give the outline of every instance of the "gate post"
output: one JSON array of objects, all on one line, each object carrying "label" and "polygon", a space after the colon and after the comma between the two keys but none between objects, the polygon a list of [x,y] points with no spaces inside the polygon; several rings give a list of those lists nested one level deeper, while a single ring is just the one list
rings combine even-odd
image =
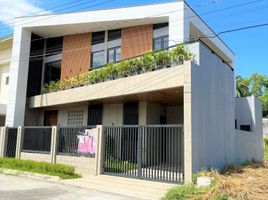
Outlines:
[{"label": "gate post", "polygon": [[144,127],[140,126],[138,128],[138,137],[137,152],[137,157],[138,177],[142,177],[142,132],[143,128]]},{"label": "gate post", "polygon": [[7,127],[1,127],[0,132],[0,158],[6,157],[5,156],[6,154],[7,140],[8,137],[7,136],[8,131]]},{"label": "gate post", "polygon": [[16,159],[20,159],[21,157],[21,153],[23,145],[24,133],[24,128],[20,126],[21,127],[18,127],[17,131],[17,135],[16,150],[15,157]]},{"label": "gate post", "polygon": [[97,125],[96,130],[96,146],[95,163],[95,175],[98,175],[103,174],[104,164],[105,160],[104,159],[105,146],[104,129],[102,125]]},{"label": "gate post", "polygon": [[51,133],[51,163],[56,164],[57,149],[58,139],[58,127],[56,126],[52,126]]}]

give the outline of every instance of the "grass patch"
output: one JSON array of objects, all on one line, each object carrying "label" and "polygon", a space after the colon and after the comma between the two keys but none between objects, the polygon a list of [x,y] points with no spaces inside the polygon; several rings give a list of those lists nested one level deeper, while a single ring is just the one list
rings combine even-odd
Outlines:
[{"label": "grass patch", "polygon": [[80,175],[75,173],[75,171],[74,167],[65,165],[58,164],[54,164],[43,162],[39,162],[27,160],[20,160],[12,158],[0,158],[0,168],[17,170],[27,172],[37,173],[42,174],[54,176],[57,176],[63,179],[72,179],[81,177]]}]

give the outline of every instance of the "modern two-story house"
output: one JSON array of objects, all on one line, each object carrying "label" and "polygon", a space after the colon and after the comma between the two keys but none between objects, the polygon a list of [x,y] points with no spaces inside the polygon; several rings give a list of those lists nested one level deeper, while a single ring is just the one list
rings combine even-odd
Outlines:
[{"label": "modern two-story house", "polygon": [[0,126],[4,126],[5,124],[6,110],[8,99],[9,78],[10,63],[11,59],[12,43],[12,36],[8,36],[6,37],[0,38]]},{"label": "modern two-story house", "polygon": [[[257,160],[262,160],[261,117],[261,103],[255,98],[235,100],[235,64],[235,54],[192,9],[188,4],[183,1],[140,6],[88,11],[83,12],[25,17],[15,22],[10,77],[10,90],[7,109],[6,125],[11,127],[22,126],[54,126],[121,125],[158,125],[179,124],[183,126],[184,137],[183,153],[185,178],[189,180],[192,173],[209,166],[220,168],[229,163],[253,158]],[[250,152],[242,156],[244,147],[237,135],[243,133],[236,133],[235,128],[237,123],[255,133],[243,142],[254,147]],[[244,107],[248,108],[248,121],[244,123],[240,116],[239,109],[236,113],[236,104],[245,111]],[[174,59],[174,49],[183,52],[179,60]],[[149,58],[150,66],[145,65],[145,60]],[[251,137],[255,138],[255,143],[250,143]],[[22,24],[21,20],[28,20]],[[143,65],[138,62],[143,61]]]}]

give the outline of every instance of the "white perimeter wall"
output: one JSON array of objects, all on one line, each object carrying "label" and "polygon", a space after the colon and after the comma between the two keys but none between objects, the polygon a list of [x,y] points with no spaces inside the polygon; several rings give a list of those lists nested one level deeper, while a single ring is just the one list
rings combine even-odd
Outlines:
[{"label": "white perimeter wall", "polygon": [[265,138],[268,138],[268,118],[264,118],[263,121],[263,134]]},{"label": "white perimeter wall", "polygon": [[200,65],[193,64],[191,70],[192,78],[191,76],[192,87],[191,85],[192,93],[192,161],[193,173],[203,168],[206,168],[211,166],[215,168],[221,168],[228,163],[232,162],[231,156],[232,138],[234,134],[234,86],[234,72],[206,47],[201,43],[199,44],[200,58]]},{"label": "white perimeter wall", "polygon": [[263,159],[263,141],[262,118],[262,106],[260,101],[254,96],[249,96],[251,97],[239,98],[236,99],[236,117],[238,124],[238,128],[240,123],[244,124],[248,122],[251,126],[251,130],[249,133],[248,131],[236,130],[233,139],[234,143],[233,144],[234,146],[232,156],[233,154],[233,160],[235,163],[239,163],[243,162],[247,160],[250,161],[253,159],[258,161]]}]

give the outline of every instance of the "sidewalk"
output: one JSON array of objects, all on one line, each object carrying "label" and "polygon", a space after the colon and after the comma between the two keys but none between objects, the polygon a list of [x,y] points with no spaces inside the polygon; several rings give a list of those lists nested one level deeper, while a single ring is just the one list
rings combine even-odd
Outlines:
[{"label": "sidewalk", "polygon": [[142,180],[126,178],[111,176],[103,175],[98,176],[90,176],[83,178],[78,179],[66,180],[61,181],[62,183],[79,187],[83,188],[94,189],[100,191],[129,196],[132,197],[138,197],[143,199],[154,200],[161,199],[167,191],[168,189],[177,186],[174,184],[169,184],[150,181],[146,181]]}]

